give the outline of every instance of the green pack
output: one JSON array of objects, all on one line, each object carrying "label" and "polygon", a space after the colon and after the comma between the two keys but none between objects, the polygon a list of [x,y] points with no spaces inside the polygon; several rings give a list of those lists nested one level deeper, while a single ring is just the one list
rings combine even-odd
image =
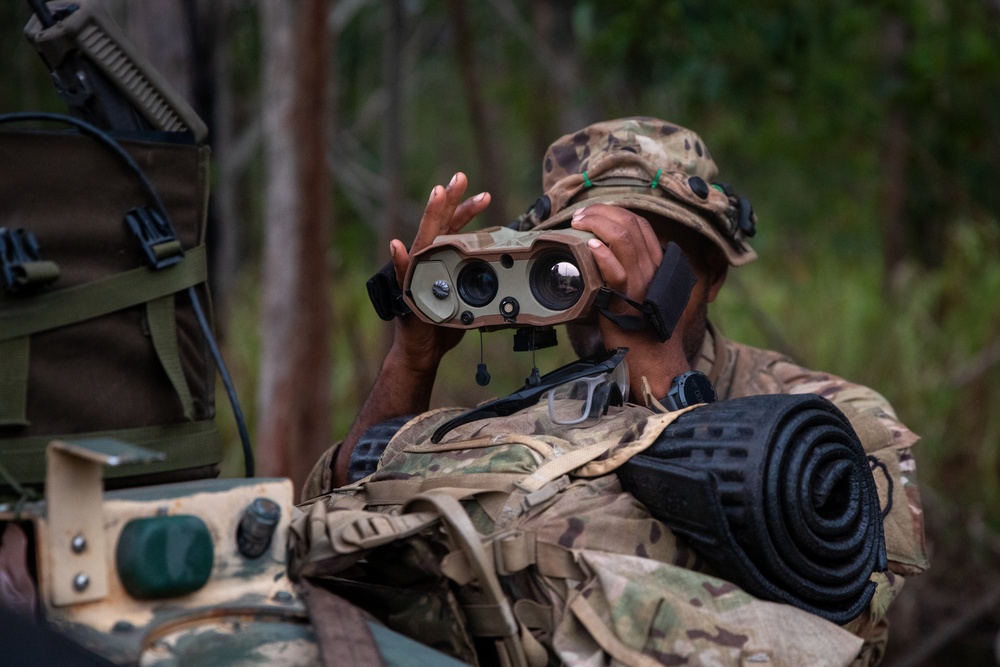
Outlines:
[{"label": "green pack", "polygon": [[[119,142],[147,177],[169,213],[177,237],[172,240],[149,235],[144,243],[135,229],[157,231],[148,216],[150,197],[137,176],[115,153],[90,136],[62,128],[42,131],[6,124],[0,127],[0,262],[0,392],[0,461],[10,479],[22,484],[40,485],[44,478],[44,448],[52,439],[113,438],[167,454],[165,462],[108,471],[114,478],[177,479],[211,476],[221,458],[220,440],[214,421],[214,363],[187,293],[192,286],[208,305],[205,235],[210,150],[206,146],[153,140]],[[151,269],[149,256],[168,266]]]},{"label": "green pack", "polygon": [[718,576],[662,522],[622,489],[614,470],[647,448],[681,413],[655,414],[637,405],[614,409],[595,427],[553,426],[544,404],[504,417],[459,426],[436,445],[429,437],[455,410],[434,411],[411,420],[390,442],[376,474],[301,508],[307,513],[291,525],[292,572],[362,606],[392,628],[471,664],[540,665],[614,664],[631,665],[690,664],[848,665],[859,659],[863,641],[841,627],[791,606],[759,600]]}]

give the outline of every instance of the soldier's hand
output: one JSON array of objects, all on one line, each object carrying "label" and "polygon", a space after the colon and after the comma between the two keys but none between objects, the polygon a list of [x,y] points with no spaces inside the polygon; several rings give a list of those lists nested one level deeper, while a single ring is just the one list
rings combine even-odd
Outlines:
[{"label": "soldier's hand", "polygon": [[[607,286],[635,302],[642,303],[663,257],[663,251],[659,240],[646,219],[624,208],[602,204],[592,204],[576,211],[571,224],[574,229],[588,231],[596,236],[588,244]],[[642,375],[646,376],[654,392],[663,391],[657,398],[665,394],[673,377],[689,370],[690,365],[684,354],[682,341],[683,335],[680,324],[670,339],[661,343],[650,329],[632,331],[621,328],[606,317],[597,317],[605,348],[629,347],[630,351],[626,359],[629,366],[633,395],[637,397]],[[608,309],[616,315],[642,316],[638,311],[621,299],[613,298]]]},{"label": "soldier's hand", "polygon": [[[436,185],[433,189],[420,222],[416,236],[409,252],[398,238],[391,241],[390,250],[398,284],[402,286],[410,261],[410,256],[428,246],[440,235],[457,233],[477,215],[487,208],[490,202],[490,195],[484,192],[462,201],[469,181],[463,172],[458,172],[447,186]],[[415,372],[427,372],[435,370],[442,357],[459,342],[465,330],[441,327],[426,323],[414,316],[406,316],[396,319],[395,337],[390,353],[396,360]]]}]

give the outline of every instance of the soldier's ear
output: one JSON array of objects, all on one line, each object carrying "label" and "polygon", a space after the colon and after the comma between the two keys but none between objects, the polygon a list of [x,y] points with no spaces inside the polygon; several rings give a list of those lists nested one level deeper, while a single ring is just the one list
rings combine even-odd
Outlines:
[{"label": "soldier's ear", "polygon": [[706,298],[708,302],[714,302],[728,274],[729,263],[713,263],[709,267],[708,276],[707,274],[708,284],[706,294]]}]

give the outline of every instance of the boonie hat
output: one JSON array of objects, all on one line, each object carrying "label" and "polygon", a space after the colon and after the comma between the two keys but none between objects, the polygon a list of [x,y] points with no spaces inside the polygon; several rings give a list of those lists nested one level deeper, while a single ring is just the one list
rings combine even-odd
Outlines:
[{"label": "boonie hat", "polygon": [[714,182],[719,170],[702,140],[694,131],[651,117],[631,117],[593,124],[575,133],[563,136],[548,147],[543,163],[543,195],[519,221],[519,229],[543,230],[568,225],[575,209],[594,203],[604,203],[661,215],[694,229],[710,239],[722,250],[731,265],[740,266],[758,257],[746,240],[755,234],[756,217],[747,199],[739,196],[727,185]]}]

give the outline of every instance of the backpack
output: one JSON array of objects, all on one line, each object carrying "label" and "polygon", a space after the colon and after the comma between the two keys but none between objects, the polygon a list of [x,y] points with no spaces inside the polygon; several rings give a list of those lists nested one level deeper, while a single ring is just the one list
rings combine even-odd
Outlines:
[{"label": "backpack", "polygon": [[[437,445],[429,441],[436,427],[459,412],[448,408],[420,415],[405,425],[390,442],[374,475],[311,502],[291,527],[291,573],[352,601],[392,628],[470,664],[539,667],[549,664],[612,665],[698,664],[848,665],[858,656],[863,640],[835,624],[790,605],[759,600],[723,578],[680,536],[623,489],[615,470],[653,445],[662,434],[691,411],[656,414],[635,405],[612,409],[596,427],[556,426],[549,421],[543,404],[512,415],[459,426]],[[884,582],[885,574],[875,573],[872,581]]]},{"label": "backpack", "polygon": [[[52,439],[114,438],[166,454],[166,460],[145,466],[129,465],[108,471],[112,486],[215,476],[223,452],[215,420],[215,365],[190,295],[197,292],[210,318],[205,240],[210,148],[166,139],[170,133],[151,133],[138,140],[116,140],[148,180],[149,188],[110,146],[78,131],[23,129],[6,124],[0,127],[0,333],[0,463],[6,471],[0,486],[41,485],[44,479],[45,448]],[[156,192],[173,222],[174,239],[164,234],[150,200]]]}]

